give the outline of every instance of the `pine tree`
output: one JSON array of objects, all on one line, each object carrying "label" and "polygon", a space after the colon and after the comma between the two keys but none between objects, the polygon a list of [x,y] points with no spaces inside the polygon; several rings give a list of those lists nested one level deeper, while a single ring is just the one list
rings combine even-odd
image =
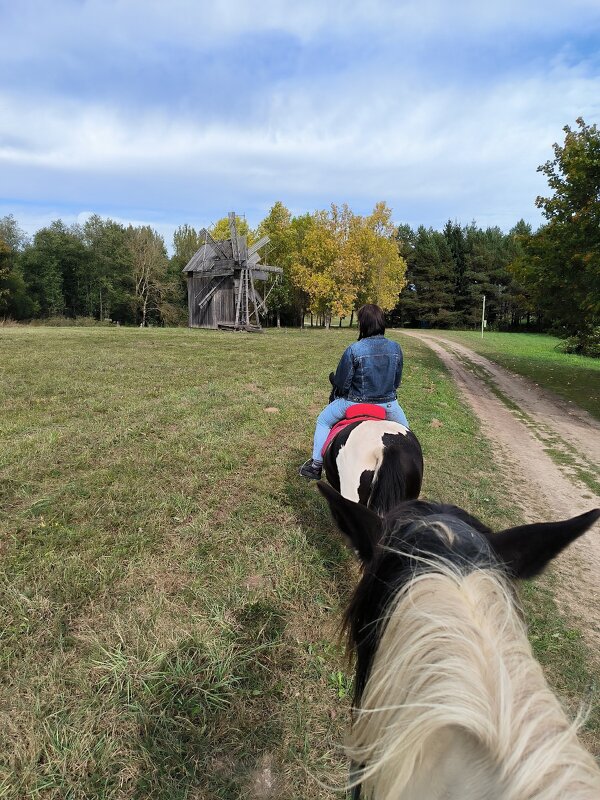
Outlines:
[{"label": "pine tree", "polygon": [[414,234],[408,227],[404,226],[397,231],[407,263],[406,286],[390,319],[397,324],[418,327],[449,327],[454,322],[454,264],[449,246],[443,234],[421,225]]},{"label": "pine tree", "polygon": [[464,230],[459,223],[448,220],[444,228],[443,233],[452,255],[454,279],[454,306],[456,313],[456,325],[462,325],[466,324],[467,310],[470,304],[468,285]]}]

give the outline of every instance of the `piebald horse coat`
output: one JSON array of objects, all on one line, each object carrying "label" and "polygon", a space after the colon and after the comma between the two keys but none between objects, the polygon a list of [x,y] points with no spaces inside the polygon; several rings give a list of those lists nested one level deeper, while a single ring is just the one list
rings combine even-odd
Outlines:
[{"label": "piebald horse coat", "polygon": [[384,514],[400,502],[418,498],[421,488],[423,472],[423,459],[420,445],[414,433],[399,423],[382,420],[367,420],[348,425],[333,439],[324,456],[324,468],[328,482],[346,498],[372,508],[377,514]]}]

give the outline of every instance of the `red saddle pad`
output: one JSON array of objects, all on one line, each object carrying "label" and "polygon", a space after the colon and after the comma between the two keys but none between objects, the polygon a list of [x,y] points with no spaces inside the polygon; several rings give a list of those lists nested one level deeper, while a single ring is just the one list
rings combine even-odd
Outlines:
[{"label": "red saddle pad", "polygon": [[345,418],[339,421],[332,427],[321,451],[323,457],[327,449],[333,439],[342,429],[349,425],[359,421],[374,420],[385,420],[386,414],[385,409],[373,404],[363,403],[356,403],[348,408],[345,413]]}]

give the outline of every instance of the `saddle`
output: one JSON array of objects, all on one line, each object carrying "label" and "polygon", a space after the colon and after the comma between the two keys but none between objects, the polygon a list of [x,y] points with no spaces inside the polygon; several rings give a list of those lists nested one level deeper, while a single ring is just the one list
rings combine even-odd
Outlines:
[{"label": "saddle", "polygon": [[374,404],[364,403],[358,403],[349,407],[346,411],[343,419],[334,424],[323,446],[321,453],[323,457],[327,449],[337,434],[344,428],[353,423],[371,420],[385,420],[386,416],[386,410]]}]

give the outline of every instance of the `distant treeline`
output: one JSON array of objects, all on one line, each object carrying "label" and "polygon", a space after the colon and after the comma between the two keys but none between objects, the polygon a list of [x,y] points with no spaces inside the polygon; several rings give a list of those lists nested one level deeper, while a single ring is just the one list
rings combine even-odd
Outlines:
[{"label": "distant treeline", "polygon": [[[362,302],[378,302],[387,309],[391,322],[400,325],[436,327],[468,327],[480,324],[482,297],[486,293],[488,323],[504,329],[544,325],[543,315],[508,268],[522,253],[521,237],[531,236],[531,228],[521,221],[506,235],[498,228],[485,229],[448,222],[443,231],[405,226],[394,228],[389,221],[389,210],[379,203],[374,213],[383,212],[386,230],[377,234],[371,217],[359,218],[347,208],[294,217],[278,202],[254,232],[240,219],[237,226],[252,240],[266,233],[272,237],[266,260],[284,270],[269,296],[270,324],[300,325],[305,313],[313,313],[322,325],[332,317],[348,317]],[[27,239],[12,216],[0,218],[0,315],[18,320],[55,317],[85,317],[134,325],[156,324],[163,325],[187,323],[187,290],[183,267],[202,243],[197,230],[185,224],[176,231],[170,259],[162,237],[149,227],[128,227],[94,215],[83,225],[65,225],[60,219]],[[226,218],[215,225],[212,235],[227,236]]]},{"label": "distant treeline", "polygon": [[[268,288],[269,312],[265,324],[301,325],[308,312],[326,326],[332,318],[349,318],[364,302],[376,302],[386,310],[390,323],[401,326],[470,328],[480,324],[482,300],[485,294],[488,326],[501,330],[535,329],[575,336],[574,349],[593,353],[596,339],[600,340],[600,137],[596,128],[578,120],[579,131],[565,127],[565,145],[554,145],[555,158],[542,166],[554,194],[536,201],[548,221],[535,232],[521,219],[507,234],[498,228],[448,221],[443,230],[392,224],[391,211],[382,201],[366,216],[357,215],[346,205],[295,217],[278,201],[254,231],[240,218],[237,229],[251,241],[267,234],[271,240],[264,260],[284,271]],[[20,320],[43,319],[60,316],[112,321],[132,325],[171,325],[187,323],[187,288],[182,268],[203,243],[200,232],[185,224],[175,231],[171,258],[161,236],[149,226],[128,226],[94,215],[85,224],[66,226],[60,219],[27,239],[12,215],[0,219],[0,316]],[[210,231],[216,239],[229,237],[226,216]]]}]

